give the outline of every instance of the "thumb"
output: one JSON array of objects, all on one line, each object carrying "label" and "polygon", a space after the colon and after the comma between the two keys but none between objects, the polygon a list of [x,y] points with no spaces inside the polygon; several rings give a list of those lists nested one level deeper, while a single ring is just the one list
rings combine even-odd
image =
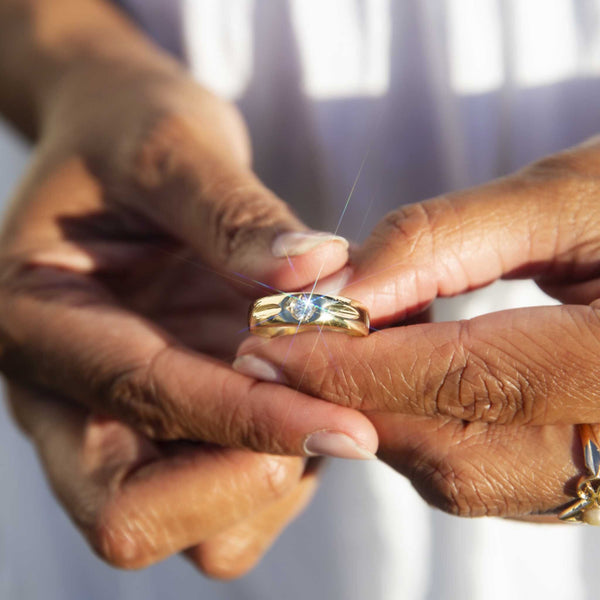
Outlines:
[{"label": "thumb", "polygon": [[127,201],[134,203],[134,208],[196,250],[209,266],[223,272],[233,273],[281,289],[298,289],[341,268],[348,260],[348,242],[335,234],[311,231],[295,216],[286,203],[265,187],[244,161],[234,152],[215,144],[207,148],[207,140],[190,131],[186,125],[171,122],[166,125],[168,133],[154,135],[137,160],[134,190]]},{"label": "thumb", "polygon": [[353,274],[343,293],[359,300],[368,305],[375,322],[394,322],[428,305],[437,296],[451,296],[485,285],[501,277],[535,277],[542,286],[563,301],[586,304],[596,298],[600,288],[594,274],[598,259],[600,215],[597,174],[600,170],[599,147],[597,143],[589,143],[531,165],[511,176],[471,189],[400,208],[386,216],[354,258]]}]

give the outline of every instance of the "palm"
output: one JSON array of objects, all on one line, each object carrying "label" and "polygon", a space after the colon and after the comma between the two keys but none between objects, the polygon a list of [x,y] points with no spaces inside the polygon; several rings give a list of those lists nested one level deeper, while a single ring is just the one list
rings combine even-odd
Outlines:
[{"label": "palm", "polygon": [[[56,220],[59,224],[58,239],[52,240],[52,245],[68,248],[67,254],[60,254],[57,261],[50,251],[51,260],[42,260],[58,270],[51,270],[44,276],[46,293],[63,303],[70,293],[77,294],[83,290],[100,309],[116,304],[130,312],[132,318],[142,317],[173,338],[176,343],[221,359],[231,358],[246,332],[248,299],[261,293],[261,286],[240,275],[222,274],[206,265],[194,252],[142,216],[128,209],[102,206],[108,187],[104,185],[101,194],[94,190],[94,202],[101,205],[90,213],[85,204],[77,208],[81,215],[62,216],[63,207],[55,204]],[[86,274],[70,268],[72,264],[78,264],[82,255],[93,264]],[[78,181],[79,189],[92,192],[88,180]],[[111,205],[123,206],[122,198],[111,199]],[[61,190],[67,198],[68,190]]]}]

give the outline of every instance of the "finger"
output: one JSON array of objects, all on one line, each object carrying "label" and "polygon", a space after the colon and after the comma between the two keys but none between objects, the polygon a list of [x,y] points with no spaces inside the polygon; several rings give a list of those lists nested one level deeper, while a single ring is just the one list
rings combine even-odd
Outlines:
[{"label": "finger", "polygon": [[317,477],[314,470],[309,470],[303,476],[301,480],[291,493],[270,505],[257,514],[208,540],[202,544],[188,550],[186,554],[195,565],[207,575],[221,579],[230,579],[242,576],[253,568],[268,550],[282,531],[306,506],[314,494],[317,484]]},{"label": "finger", "polygon": [[140,145],[139,151],[130,158],[133,167],[128,179],[132,181],[132,193],[127,197],[130,205],[195,249],[209,265],[221,271],[240,274],[283,289],[298,288],[311,282],[319,276],[335,272],[346,263],[348,243],[339,236],[311,231],[292,213],[288,205],[262,184],[249,168],[246,153],[235,153],[231,146],[223,147],[223,131],[207,132],[207,119],[230,123],[242,130],[242,126],[232,108],[218,100],[207,97],[202,114],[169,116],[158,121],[153,130]]},{"label": "finger", "polygon": [[[501,277],[537,277],[550,290],[553,282],[574,283],[597,277],[597,233],[600,220],[600,209],[597,202],[597,170],[599,165],[600,147],[596,144],[574,149],[541,161],[511,176],[480,187],[398,209],[385,218],[356,256],[353,279],[342,293],[362,301],[370,308],[376,324],[396,321],[407,312],[413,312],[427,305],[437,296],[450,296],[487,284]],[[598,284],[594,288],[582,289],[566,298],[587,304],[596,298]]]},{"label": "finger", "polygon": [[[344,434],[360,448],[371,450],[376,442],[371,424],[359,414],[335,414],[323,403],[321,409],[306,398],[277,394],[273,388],[254,387],[252,381],[235,374],[223,364],[178,346],[168,335],[140,317],[118,307],[104,289],[80,273],[93,270],[95,255],[88,255],[86,243],[111,230],[114,220],[105,221],[103,190],[87,165],[73,158],[49,172],[34,168],[21,193],[28,201],[20,204],[7,223],[2,252],[0,302],[5,325],[0,366],[15,378],[33,382],[126,421],[152,437],[201,439],[231,446],[249,446],[267,451],[306,454],[305,442],[314,431],[331,430]],[[144,223],[130,215],[119,223],[125,240],[149,234]],[[75,235],[77,244],[64,249],[64,235]],[[44,163],[43,148],[38,156],[38,163]]]},{"label": "finger", "polygon": [[270,364],[273,370],[281,373],[288,385],[319,398],[365,410],[377,410],[429,416],[447,416],[463,420],[507,424],[600,423],[600,324],[597,308],[566,305],[515,310],[493,313],[468,321],[418,325],[384,330],[359,339],[336,334],[323,335],[301,334],[293,343],[293,351],[288,351],[290,340],[277,339],[261,346],[250,340],[240,347],[240,352],[249,353]]},{"label": "finger", "polygon": [[118,421],[88,417],[80,410],[57,400],[13,386],[11,390],[11,400],[19,422],[35,442],[51,485],[73,520],[99,555],[111,564],[124,568],[140,568],[216,536],[292,493],[300,480],[304,466],[301,458],[277,457],[244,451],[194,445],[162,450]]},{"label": "finger", "polygon": [[369,421],[361,414],[275,385],[259,383],[232,370],[230,366],[181,346],[151,323],[115,305],[90,281],[70,273],[50,270],[32,270],[15,277],[14,290],[6,281],[0,297],[5,325],[0,368],[20,381],[31,381],[86,405],[97,412],[114,416],[126,421],[148,436],[159,439],[188,439],[208,441],[227,446],[242,446],[273,453],[310,454],[307,443],[311,435],[328,431],[340,433],[358,457],[367,458],[376,448],[376,435]]},{"label": "finger", "polygon": [[494,516],[522,518],[546,515],[547,519],[558,523],[557,513],[575,499],[577,482],[585,470],[582,459],[581,445],[575,426],[520,427],[467,423],[445,418],[410,417],[385,413],[369,413],[378,430],[381,440],[380,458],[409,478],[416,489],[428,503],[448,513],[465,517]]},{"label": "finger", "polygon": [[[57,165],[55,157],[46,157],[43,147],[19,193],[20,202],[16,203],[4,226],[3,253],[12,256],[26,257],[28,262],[87,272],[108,267],[118,270],[125,257],[131,260],[139,256],[141,243],[145,252],[153,244],[165,244],[165,234],[169,234],[197,252],[207,266],[240,281],[243,290],[248,291],[247,284],[256,282],[255,290],[298,289],[340,269],[348,260],[348,242],[339,236],[310,230],[292,213],[287,205],[266,188],[247,167],[182,139],[159,135],[143,151],[138,166],[128,171],[121,166],[111,173],[102,173],[103,180],[79,156],[70,157]],[[103,186],[116,189],[118,193],[107,193]],[[53,168],[49,173],[46,161],[51,161]]]}]

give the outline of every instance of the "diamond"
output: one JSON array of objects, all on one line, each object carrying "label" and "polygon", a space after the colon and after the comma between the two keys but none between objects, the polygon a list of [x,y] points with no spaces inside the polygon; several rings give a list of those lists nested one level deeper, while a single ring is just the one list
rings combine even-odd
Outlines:
[{"label": "diamond", "polygon": [[286,308],[295,320],[299,323],[310,321],[314,316],[320,312],[320,308],[313,302],[311,295],[303,295],[299,296],[291,296],[288,298]]}]

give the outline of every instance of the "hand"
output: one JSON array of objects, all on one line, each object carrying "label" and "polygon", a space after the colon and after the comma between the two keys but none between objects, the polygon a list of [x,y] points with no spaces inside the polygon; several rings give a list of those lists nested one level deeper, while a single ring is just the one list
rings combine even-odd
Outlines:
[{"label": "hand", "polygon": [[595,141],[543,160],[511,176],[480,187],[403,208],[387,216],[356,256],[353,280],[342,293],[370,305],[376,327],[383,327],[427,305],[436,297],[462,293],[502,277],[533,277],[544,290],[569,305],[504,311],[465,321],[383,329],[362,340],[324,332],[327,344],[318,344],[313,334],[299,335],[288,355],[289,340],[280,339],[261,345],[252,339],[241,348],[281,369],[288,384],[316,397],[364,410],[378,430],[382,458],[410,478],[427,501],[451,513],[468,516],[493,515],[528,517],[553,511],[573,498],[575,481],[584,471],[575,423],[600,423],[600,324],[597,299],[600,295],[600,209],[597,203],[600,144]]},{"label": "hand", "polygon": [[[376,433],[362,414],[271,385],[258,385],[226,364],[244,331],[249,297],[311,283],[320,271],[332,273],[347,261],[345,241],[311,232],[252,174],[245,128],[235,108],[204,91],[103,2],[55,0],[32,3],[31,12],[44,28],[43,47],[17,56],[35,58],[52,49],[37,68],[42,90],[30,104],[39,108],[39,123],[30,129],[41,134],[29,173],[18,191],[0,240],[0,366],[13,382],[11,398],[15,415],[36,443],[52,485],[72,517],[99,553],[112,563],[127,567],[143,566],[179,550],[202,543],[192,554],[209,573],[225,575],[245,571],[309,496],[315,477],[302,475],[303,459],[279,458],[211,446],[247,447],[264,452],[312,455],[319,448],[305,444],[312,433],[327,430],[345,434],[350,454],[376,449]],[[0,76],[9,68],[8,89],[36,89],[37,78],[22,84],[11,80],[11,65],[0,59]],[[52,27],[69,28],[84,15],[84,23],[67,32],[64,47]],[[24,21],[9,1],[0,28],[16,13],[20,29]],[[29,111],[9,96],[8,104],[25,119]],[[13,69],[12,77],[29,76],[35,68]],[[182,438],[203,444],[181,444]],[[0,109],[5,100],[0,85]]]},{"label": "hand", "polygon": [[332,273],[347,260],[346,244],[339,238],[311,234],[251,172],[245,130],[234,108],[199,88],[174,66],[132,75],[131,66],[112,65],[110,102],[99,95],[108,74],[95,72],[109,67],[95,65],[66,76],[52,97],[33,164],[15,200],[0,242],[0,368],[13,379],[43,388],[85,404],[90,409],[119,418],[150,437],[160,439],[193,439],[278,453],[305,454],[304,443],[309,434],[329,428],[345,433],[362,446],[372,448],[376,438],[370,423],[358,413],[269,386],[257,385],[219,360],[233,356],[237,336],[244,334],[248,297],[309,284],[321,269]]},{"label": "hand", "polygon": [[289,521],[299,513],[310,499],[317,483],[315,467],[304,469],[304,460],[292,457],[275,456],[202,444],[175,442],[164,444],[153,442],[117,420],[93,416],[79,407],[40,392],[10,385],[9,396],[15,416],[35,444],[52,487],[72,519],[98,555],[111,564],[121,568],[141,568],[182,550],[195,565],[209,576],[228,579],[242,575],[256,563]]}]

